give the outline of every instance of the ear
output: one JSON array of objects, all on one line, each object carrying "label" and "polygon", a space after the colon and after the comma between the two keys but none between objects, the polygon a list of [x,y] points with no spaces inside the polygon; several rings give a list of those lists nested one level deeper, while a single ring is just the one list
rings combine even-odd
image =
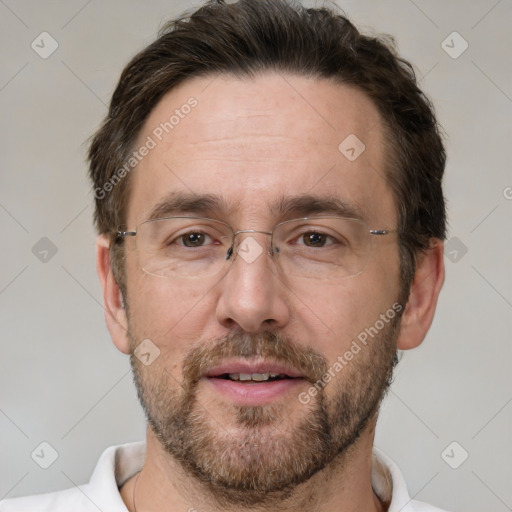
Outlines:
[{"label": "ear", "polygon": [[110,261],[110,243],[107,235],[99,235],[97,239],[96,250],[96,258],[97,270],[103,291],[103,297],[105,313],[105,320],[115,346],[122,352],[126,354],[130,354],[130,345],[127,333],[128,322],[123,303],[121,292],[112,272]]},{"label": "ear", "polygon": [[443,244],[441,240],[435,239],[432,245],[425,253],[420,255],[406,308],[402,316],[400,330],[397,342],[398,349],[405,350],[419,346],[425,337],[431,325],[435,311],[438,297],[444,281],[445,274],[444,263]]}]

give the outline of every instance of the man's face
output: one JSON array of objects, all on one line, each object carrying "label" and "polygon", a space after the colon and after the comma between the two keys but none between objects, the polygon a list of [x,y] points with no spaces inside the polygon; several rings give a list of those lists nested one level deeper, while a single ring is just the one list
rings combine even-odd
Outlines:
[{"label": "man's face", "polygon": [[[132,349],[147,338],[159,349],[159,356],[147,367],[132,357],[138,390],[150,423],[163,447],[189,471],[233,499],[238,490],[254,502],[270,491],[282,490],[304,481],[347,449],[371,421],[388,381],[396,353],[397,315],[389,313],[400,296],[398,247],[395,235],[372,237],[373,249],[365,270],[354,277],[333,280],[293,277],[282,272],[278,261],[267,252],[270,237],[262,233],[241,233],[236,238],[241,247],[250,236],[253,242],[245,248],[262,246],[265,250],[254,259],[235,254],[224,273],[203,279],[163,278],[145,273],[140,266],[132,240],[127,240],[126,263],[129,333]],[[362,216],[371,229],[395,229],[397,220],[391,192],[385,182],[385,143],[380,118],[372,102],[356,89],[323,80],[269,73],[252,80],[226,77],[191,79],[167,94],[152,112],[138,138],[137,149],[151,137],[157,144],[133,171],[127,221],[128,229],[135,229],[171,193],[219,196],[223,208],[178,210],[171,214],[210,217],[229,223],[235,230],[251,229],[269,232],[280,221],[306,216],[331,215],[331,211],[278,211],[270,206],[305,195],[319,199],[338,198]],[[284,374],[288,377],[262,382],[231,380],[228,374]],[[179,109],[179,120],[169,132],[155,130]],[[180,110],[192,96],[198,101],[194,108]],[[354,146],[354,135],[366,146],[354,161],[362,146]],[[321,379],[324,383],[311,393],[313,383]]]}]

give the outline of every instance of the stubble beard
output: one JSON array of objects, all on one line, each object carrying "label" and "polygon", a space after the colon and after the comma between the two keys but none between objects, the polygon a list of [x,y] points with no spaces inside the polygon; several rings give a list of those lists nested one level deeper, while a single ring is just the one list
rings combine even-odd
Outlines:
[{"label": "stubble beard", "polygon": [[[329,399],[325,389],[320,389],[307,405],[301,404],[295,395],[291,398],[304,412],[292,423],[286,415],[290,401],[254,407],[231,405],[225,408],[232,412],[228,423],[215,418],[219,415],[197,396],[198,383],[204,370],[229,357],[260,357],[289,364],[300,370],[311,384],[321,379],[329,367],[325,358],[314,350],[300,347],[288,340],[279,332],[267,331],[253,335],[245,333],[233,333],[219,340],[191,349],[185,358],[182,386],[178,386],[166,369],[153,364],[144,368],[131,352],[131,361],[137,392],[149,425],[165,451],[208,490],[219,504],[247,507],[286,500],[298,486],[329,465],[341,466],[350,449],[377,414],[380,403],[391,382],[397,359],[396,342],[400,320],[397,315],[379,332],[329,384]],[[134,349],[139,339],[129,330],[131,345]]]}]

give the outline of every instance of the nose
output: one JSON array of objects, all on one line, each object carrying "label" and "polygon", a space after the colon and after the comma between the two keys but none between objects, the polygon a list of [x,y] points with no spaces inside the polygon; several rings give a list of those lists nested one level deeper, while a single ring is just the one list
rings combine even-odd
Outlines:
[{"label": "nose", "polygon": [[247,332],[253,333],[270,328],[282,328],[288,323],[290,316],[289,299],[286,287],[270,254],[269,248],[270,240],[263,232],[246,232],[241,234],[231,256],[234,260],[227,273],[219,284],[221,288],[216,310],[217,320],[224,327],[231,329],[238,327]]}]

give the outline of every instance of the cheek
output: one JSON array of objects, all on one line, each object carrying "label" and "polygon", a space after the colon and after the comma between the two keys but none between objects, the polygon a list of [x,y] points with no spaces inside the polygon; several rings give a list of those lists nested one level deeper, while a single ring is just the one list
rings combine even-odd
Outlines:
[{"label": "cheek", "polygon": [[392,308],[399,296],[398,252],[393,249],[381,255],[380,259],[371,262],[362,274],[341,281],[337,284],[325,284],[321,286],[314,283],[294,289],[296,299],[294,310],[300,335],[300,339],[322,354],[329,361],[334,361],[349,349],[353,340],[366,329],[371,327]]},{"label": "cheek", "polygon": [[208,317],[209,297],[207,290],[197,287],[193,287],[184,283],[175,284],[166,279],[153,276],[144,273],[137,269],[132,269],[128,283],[129,321],[131,333],[134,337],[141,340],[149,338],[160,350],[165,357],[171,357],[173,361],[181,360],[187,348],[203,334]]},{"label": "cheek", "polygon": [[364,323],[365,308],[360,306],[365,302],[359,297],[361,290],[353,278],[336,284],[322,284],[312,281],[308,283],[303,282],[300,287],[295,286],[293,292],[294,301],[292,305],[294,322],[290,327],[298,342],[313,349],[322,355],[329,363],[345,352],[350,345],[352,338],[358,331],[358,326]]},{"label": "cheek", "polygon": [[366,329],[371,327],[384,315],[395,308],[400,295],[399,270],[398,264],[392,259],[382,258],[376,261],[366,269],[364,273],[359,276],[359,283],[356,284],[357,288],[357,292],[353,293],[350,307],[354,320],[352,332],[353,338]]}]

